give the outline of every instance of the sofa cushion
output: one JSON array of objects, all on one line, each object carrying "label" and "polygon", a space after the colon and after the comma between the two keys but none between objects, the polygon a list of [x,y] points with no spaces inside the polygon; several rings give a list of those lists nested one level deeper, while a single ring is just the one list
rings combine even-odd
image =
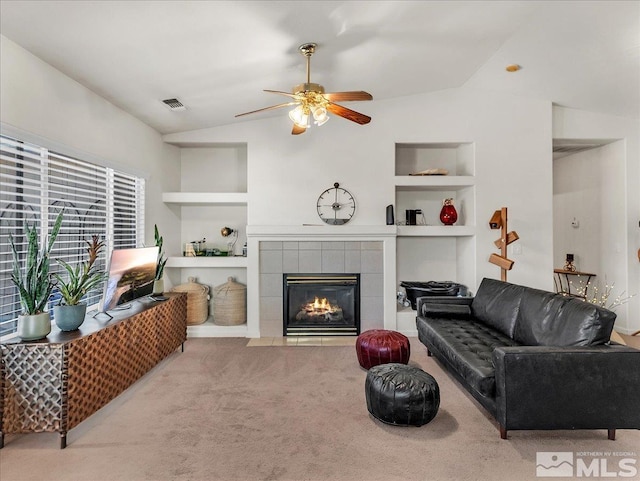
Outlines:
[{"label": "sofa cushion", "polygon": [[522,294],[526,288],[524,287],[488,278],[484,278],[481,283],[474,299],[471,305],[471,310],[474,317],[480,321],[494,328],[503,334],[513,339],[513,337]]},{"label": "sofa cushion", "polygon": [[502,346],[513,346],[519,344],[484,324],[468,320],[431,318],[426,319],[418,318],[418,328],[427,340],[427,346],[445,359],[472,388],[484,396],[495,397],[495,371],[492,359],[492,354],[495,347]]},{"label": "sofa cushion", "polygon": [[554,293],[531,288],[528,288],[523,294],[518,312],[514,334],[514,339],[524,345],[553,345],[554,339],[560,326],[558,326],[559,320],[559,314],[565,303],[571,298]]},{"label": "sofa cushion", "polygon": [[535,289],[527,288],[522,297],[514,335],[515,340],[525,345],[562,346],[587,346],[604,344],[609,341],[616,315],[612,312],[578,298],[565,296]]}]

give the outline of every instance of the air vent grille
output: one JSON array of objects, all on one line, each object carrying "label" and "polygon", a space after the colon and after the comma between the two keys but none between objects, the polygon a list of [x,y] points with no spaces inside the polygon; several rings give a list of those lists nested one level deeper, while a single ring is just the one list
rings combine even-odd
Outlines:
[{"label": "air vent grille", "polygon": [[578,145],[569,145],[553,146],[553,153],[564,153],[568,154],[571,153],[575,153],[596,148],[602,146],[602,144],[582,144]]},{"label": "air vent grille", "polygon": [[185,106],[181,101],[176,98],[172,98],[163,100],[162,101],[170,110],[177,111],[182,111],[187,110]]}]

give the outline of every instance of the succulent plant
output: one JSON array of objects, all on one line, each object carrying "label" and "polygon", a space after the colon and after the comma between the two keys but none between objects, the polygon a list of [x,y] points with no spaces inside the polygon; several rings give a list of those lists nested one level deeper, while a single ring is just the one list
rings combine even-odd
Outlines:
[{"label": "succulent plant", "polygon": [[155,280],[159,280],[163,278],[164,269],[167,259],[164,255],[163,246],[163,237],[159,233],[157,225],[154,225],[154,229],[155,245],[159,247],[155,276]]},{"label": "succulent plant", "polygon": [[106,273],[98,269],[95,264],[101,250],[104,246],[104,242],[99,240],[98,235],[93,235],[91,242],[85,240],[87,247],[88,260],[73,266],[61,259],[56,259],[59,264],[67,271],[67,280],[63,279],[59,274],[53,274],[58,282],[58,287],[65,305],[73,306],[78,304],[85,294],[97,286],[104,281],[106,277]]},{"label": "succulent plant", "polygon": [[49,259],[50,253],[61,226],[63,218],[63,211],[61,211],[55,221],[48,242],[44,238],[42,251],[40,248],[38,234],[35,224],[30,226],[25,219],[25,230],[27,241],[27,250],[26,257],[23,262],[18,253],[13,236],[9,235],[13,258],[13,270],[11,276],[12,281],[18,289],[20,301],[24,315],[33,315],[46,312],[48,303],[54,284],[49,272],[50,263]]}]

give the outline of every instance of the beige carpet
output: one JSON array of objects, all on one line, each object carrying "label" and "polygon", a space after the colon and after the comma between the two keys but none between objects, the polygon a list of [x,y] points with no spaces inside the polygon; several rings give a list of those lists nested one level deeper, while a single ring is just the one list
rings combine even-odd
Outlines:
[{"label": "beige carpet", "polygon": [[416,339],[411,339],[411,363],[433,374],[441,388],[441,408],[435,419],[423,428],[386,426],[370,417],[366,409],[364,391],[366,372],[359,367],[353,347],[306,346],[246,347],[246,339],[189,339],[184,353],[176,352],[129,390],[69,433],[69,446],[59,451],[57,433],[7,435],[5,448],[0,451],[0,480],[5,481],[32,480],[42,481],[55,480],[226,480],[230,481],[275,480],[395,481],[404,480],[535,480],[536,451],[593,452],[636,452],[640,446],[640,430],[618,430],[618,441],[607,441],[605,431],[513,431],[507,441],[501,440],[494,421],[444,373]]}]

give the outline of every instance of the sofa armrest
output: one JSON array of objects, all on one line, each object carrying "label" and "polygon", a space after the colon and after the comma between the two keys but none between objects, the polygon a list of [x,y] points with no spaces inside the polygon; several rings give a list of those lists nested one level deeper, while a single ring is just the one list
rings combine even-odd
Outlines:
[{"label": "sofa armrest", "polygon": [[417,297],[417,316],[447,318],[461,318],[465,319],[471,317],[471,311],[470,307],[473,299],[472,297],[451,297],[431,296]]},{"label": "sofa armrest", "polygon": [[496,381],[496,397],[497,419],[503,429],[640,429],[640,351],[623,346],[602,345],[590,347],[517,346],[496,348],[493,353]]}]

